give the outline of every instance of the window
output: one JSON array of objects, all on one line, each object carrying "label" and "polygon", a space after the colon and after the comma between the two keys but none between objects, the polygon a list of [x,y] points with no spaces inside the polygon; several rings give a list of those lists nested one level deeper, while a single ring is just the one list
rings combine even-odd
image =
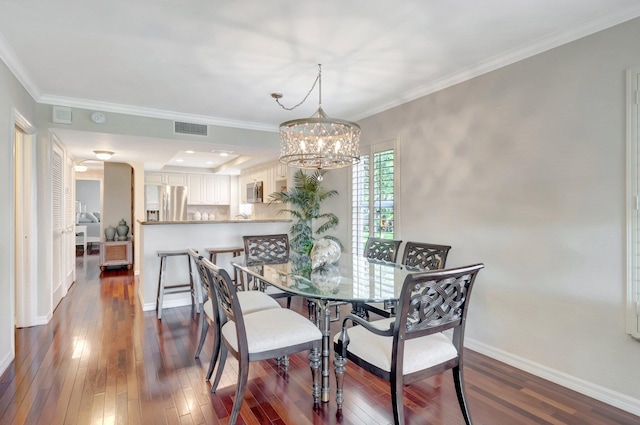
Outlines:
[{"label": "window", "polygon": [[640,221],[640,160],[638,156],[640,152],[640,133],[639,129],[640,119],[638,110],[640,83],[640,70],[628,70],[627,75],[627,195],[627,332],[635,338],[640,340]]},{"label": "window", "polygon": [[395,187],[396,183],[395,170],[395,142],[389,142],[363,148],[360,163],[352,168],[352,250],[354,254],[362,255],[368,237],[374,237],[394,239],[396,234],[395,212]]}]

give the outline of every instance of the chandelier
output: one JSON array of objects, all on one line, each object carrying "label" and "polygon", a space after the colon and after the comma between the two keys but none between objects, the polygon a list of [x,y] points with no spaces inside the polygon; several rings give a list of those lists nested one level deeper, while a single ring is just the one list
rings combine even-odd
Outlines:
[{"label": "chandelier", "polygon": [[308,118],[298,119],[287,121],[280,124],[280,134],[281,144],[280,161],[292,167],[307,169],[338,169],[356,164],[360,161],[359,142],[361,130],[359,125],[349,121],[329,118],[322,108],[321,79],[321,64],[318,64],[318,74],[311,88],[303,100],[289,109],[280,103],[283,94],[274,93],[270,94],[283,109],[292,110],[304,103],[317,84],[319,88],[319,107],[315,114]]}]

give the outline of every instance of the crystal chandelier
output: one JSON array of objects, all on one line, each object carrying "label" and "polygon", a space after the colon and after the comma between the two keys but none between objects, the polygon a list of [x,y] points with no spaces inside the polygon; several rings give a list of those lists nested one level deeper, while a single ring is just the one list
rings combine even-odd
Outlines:
[{"label": "crystal chandelier", "polygon": [[293,167],[307,169],[334,169],[346,167],[356,164],[360,161],[359,142],[361,130],[359,125],[349,121],[329,118],[322,109],[321,82],[321,64],[318,64],[318,75],[310,90],[301,102],[290,108],[283,106],[279,100],[283,94],[276,93],[270,94],[283,109],[292,110],[303,103],[318,83],[319,89],[319,106],[317,112],[309,118],[290,120],[280,124],[280,132],[281,146],[280,161]]}]

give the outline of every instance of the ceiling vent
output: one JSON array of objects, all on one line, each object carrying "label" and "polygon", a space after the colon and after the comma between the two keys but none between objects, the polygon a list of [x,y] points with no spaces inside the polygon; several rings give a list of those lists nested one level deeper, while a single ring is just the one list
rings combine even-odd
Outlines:
[{"label": "ceiling vent", "polygon": [[208,135],[208,125],[180,122],[174,121],[174,132],[177,134],[184,134],[204,136]]}]

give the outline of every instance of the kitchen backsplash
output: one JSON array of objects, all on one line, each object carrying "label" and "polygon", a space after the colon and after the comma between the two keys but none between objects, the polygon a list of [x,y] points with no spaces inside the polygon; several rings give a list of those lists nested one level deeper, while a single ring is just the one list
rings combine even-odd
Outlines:
[{"label": "kitchen backsplash", "polygon": [[[227,220],[237,218],[231,216],[230,206],[226,205],[217,206],[213,205],[187,205],[187,220],[204,220],[205,214],[209,221],[216,220]],[[279,211],[285,206],[281,204],[242,204],[239,211],[246,214],[249,219],[287,219],[291,217],[288,213],[279,214]]]},{"label": "kitchen backsplash", "polygon": [[[187,220],[202,220],[206,213],[208,220],[226,220],[230,218],[230,205],[222,205],[218,206],[214,205],[187,205]],[[199,213],[200,218],[197,218]]]}]

